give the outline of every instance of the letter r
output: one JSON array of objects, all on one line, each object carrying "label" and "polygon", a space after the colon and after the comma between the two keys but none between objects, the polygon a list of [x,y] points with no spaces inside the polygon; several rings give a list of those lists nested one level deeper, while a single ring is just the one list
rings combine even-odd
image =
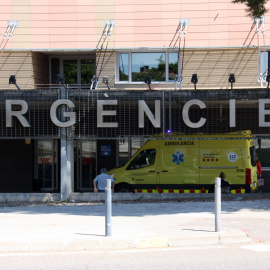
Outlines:
[{"label": "letter r", "polygon": [[[23,115],[24,114],[28,111],[28,104],[23,100],[6,100],[6,127],[13,127],[12,115],[13,116],[17,117],[17,118],[23,126],[24,127],[30,127],[30,125],[26,119]],[[12,111],[12,105],[19,105],[21,106],[21,110],[19,111]]]}]

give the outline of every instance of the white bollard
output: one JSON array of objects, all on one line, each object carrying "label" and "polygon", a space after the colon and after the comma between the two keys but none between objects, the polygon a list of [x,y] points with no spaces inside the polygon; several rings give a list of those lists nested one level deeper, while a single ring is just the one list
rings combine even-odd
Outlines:
[{"label": "white bollard", "polygon": [[221,230],[221,178],[219,177],[215,177],[215,230],[216,232],[220,232]]},{"label": "white bollard", "polygon": [[111,179],[106,179],[106,183],[105,192],[106,195],[105,200],[105,225],[106,223],[105,230],[105,236],[111,236],[111,222],[112,210],[112,206],[111,183]]}]

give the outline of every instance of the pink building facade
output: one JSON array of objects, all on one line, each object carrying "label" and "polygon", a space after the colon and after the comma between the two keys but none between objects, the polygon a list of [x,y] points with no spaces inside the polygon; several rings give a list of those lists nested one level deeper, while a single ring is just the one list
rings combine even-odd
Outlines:
[{"label": "pink building facade", "polygon": [[[230,73],[235,74],[235,88],[261,88],[260,72],[264,81],[268,63],[268,52],[270,41],[269,33],[270,29],[270,17],[268,13],[260,20],[257,28],[254,18],[246,16],[245,4],[232,4],[230,0],[226,1],[197,1],[159,0],[155,1],[111,0],[68,0],[64,2],[60,1],[40,0],[8,0],[0,4],[1,10],[0,31],[4,34],[10,21],[15,21],[17,24],[11,37],[4,40],[2,46],[6,45],[0,59],[1,68],[0,83],[0,88],[5,89],[9,87],[8,82],[9,74],[15,74],[18,82],[23,89],[35,89],[44,84],[53,84],[57,75],[67,77],[67,69],[71,66],[77,69],[77,74],[72,74],[72,78],[64,78],[66,83],[85,84],[85,80],[81,74],[83,65],[97,65],[97,71],[101,79],[104,75],[109,77],[111,88],[116,90],[147,89],[147,85],[135,75],[158,65],[157,57],[164,64],[162,78],[157,78],[153,82],[153,88],[157,90],[175,89],[174,79],[176,74],[184,77],[180,89],[195,89],[190,81],[192,74],[197,74],[198,78],[197,89],[229,89],[231,86],[227,79]],[[104,38],[104,26],[112,21],[113,25],[109,31],[110,37]],[[172,70],[170,66],[178,60],[177,70]],[[126,76],[120,78],[123,72]],[[100,83],[99,88],[105,88]],[[105,54],[102,67],[103,53]]]},{"label": "pink building facade", "polygon": [[[230,0],[203,1],[195,0],[166,0],[146,1],[136,0],[5,0],[0,3],[0,32],[3,36],[0,45],[0,140],[1,149],[0,166],[3,176],[0,182],[0,192],[60,192],[63,199],[67,199],[72,192],[93,191],[92,181],[102,167],[113,168],[122,165],[130,159],[146,140],[158,133],[176,132],[184,134],[223,133],[251,130],[257,139],[256,149],[264,168],[270,168],[269,152],[269,104],[268,75],[270,40],[270,16],[268,12],[261,18],[247,17],[245,4],[232,4]],[[66,112],[75,117],[72,125],[65,124],[67,120],[56,105],[57,100],[65,100]],[[183,116],[183,108],[189,101],[193,102],[187,115]],[[10,170],[9,163],[20,160],[17,171]],[[68,178],[64,175],[68,168],[67,163],[72,165]],[[205,125],[200,127],[201,119],[205,119]],[[228,178],[234,172],[226,172]]]}]

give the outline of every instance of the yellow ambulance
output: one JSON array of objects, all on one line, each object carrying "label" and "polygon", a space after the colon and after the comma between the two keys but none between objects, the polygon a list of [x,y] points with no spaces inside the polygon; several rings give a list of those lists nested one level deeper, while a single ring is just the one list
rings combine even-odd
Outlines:
[{"label": "yellow ambulance", "polygon": [[227,175],[226,179],[230,184],[232,193],[239,193],[254,192],[257,188],[257,179],[256,156],[254,141],[250,131],[242,131],[239,132],[211,135],[193,135],[167,134],[165,138],[161,135],[157,135],[147,141],[127,163],[123,167],[111,170],[107,174],[112,174],[116,184],[115,191],[122,192],[149,193],[208,193],[213,188],[215,177],[219,177],[221,171]]}]

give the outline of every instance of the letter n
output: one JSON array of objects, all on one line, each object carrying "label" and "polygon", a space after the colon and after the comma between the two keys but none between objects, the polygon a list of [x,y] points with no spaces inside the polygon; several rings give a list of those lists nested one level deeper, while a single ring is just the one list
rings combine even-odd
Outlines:
[{"label": "letter n", "polygon": [[151,122],[155,128],[159,128],[161,127],[160,122],[160,100],[155,100],[155,117],[152,113],[147,105],[144,100],[139,100],[139,128],[144,128],[144,112],[148,117]]}]

